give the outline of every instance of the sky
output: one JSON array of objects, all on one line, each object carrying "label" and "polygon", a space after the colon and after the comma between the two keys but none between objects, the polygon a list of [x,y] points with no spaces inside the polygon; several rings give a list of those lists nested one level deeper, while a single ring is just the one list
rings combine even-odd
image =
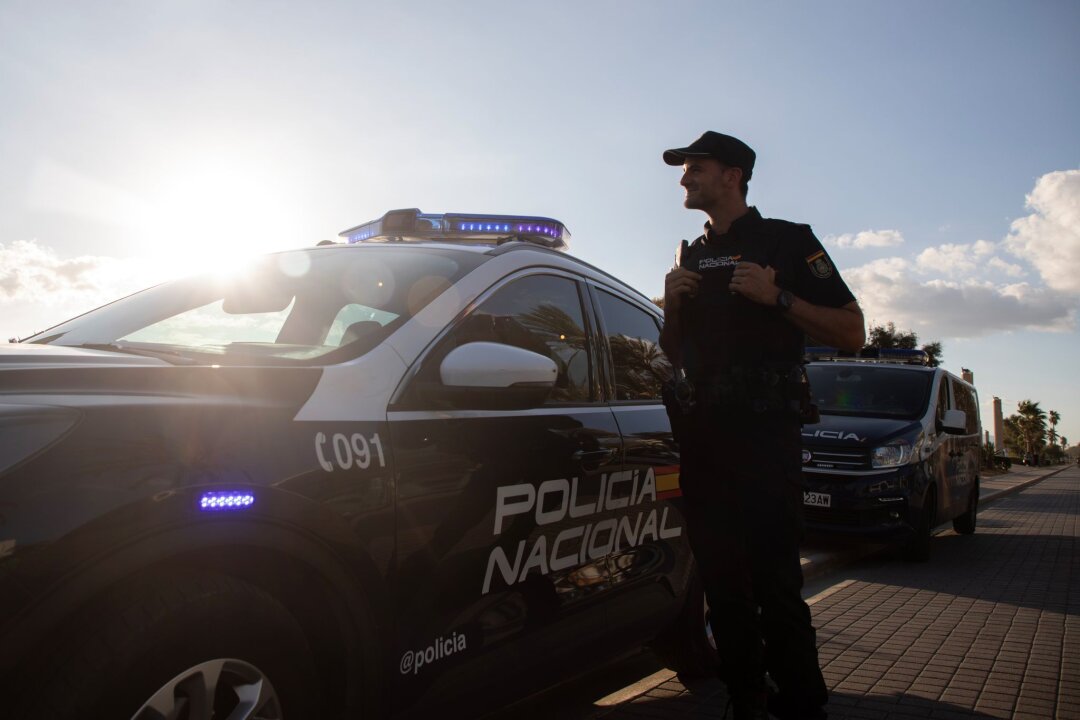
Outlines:
[{"label": "sky", "polygon": [[4,0],[0,4],[0,338],[23,337],[163,279],[221,265],[249,254],[311,245],[392,209],[540,215],[561,219],[573,233],[571,252],[657,297],[679,241],[700,235],[704,215],[683,208],[678,169],[662,164],[662,150],[687,145],[708,128],[740,137],[758,152],[748,200],[766,216],[811,224],[874,325],[888,322],[944,345],[945,368],[973,370],[985,428],[992,429],[991,400],[997,395],[1008,414],[1025,398],[1062,414],[1058,433],[1080,442],[1080,81],[1080,3],[1070,0],[833,1],[635,1],[317,2],[158,0],[96,3]]}]

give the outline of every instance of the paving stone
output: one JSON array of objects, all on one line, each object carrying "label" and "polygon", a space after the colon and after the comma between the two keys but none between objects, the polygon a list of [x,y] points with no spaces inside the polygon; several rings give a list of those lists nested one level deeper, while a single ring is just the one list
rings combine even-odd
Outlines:
[{"label": "paving stone", "polygon": [[[1014,717],[1018,720],[1080,719],[1080,471],[1074,465],[980,511],[977,533],[960,537],[948,529],[933,538],[930,563],[885,562],[847,573],[848,583],[811,607],[824,674],[830,690],[829,715],[834,720],[965,720]],[[648,693],[641,702],[627,703],[601,713],[605,720],[629,718],[721,718],[727,696],[698,689],[701,695],[680,694],[677,678]],[[986,487],[1004,480],[985,478]],[[632,708],[634,715],[618,713],[624,708]]]}]

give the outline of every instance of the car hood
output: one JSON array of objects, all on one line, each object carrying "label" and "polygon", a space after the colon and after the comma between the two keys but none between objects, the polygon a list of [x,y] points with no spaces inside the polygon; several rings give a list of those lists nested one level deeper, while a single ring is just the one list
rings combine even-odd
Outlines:
[{"label": "car hood", "polygon": [[807,445],[828,446],[850,446],[854,445],[872,447],[904,433],[917,430],[921,425],[916,421],[863,417],[822,415],[818,423],[804,425],[802,429],[803,443]]},{"label": "car hood", "polygon": [[165,360],[116,352],[65,346],[24,343],[0,344],[0,370],[52,367],[109,366],[148,366],[157,367],[170,365]]}]

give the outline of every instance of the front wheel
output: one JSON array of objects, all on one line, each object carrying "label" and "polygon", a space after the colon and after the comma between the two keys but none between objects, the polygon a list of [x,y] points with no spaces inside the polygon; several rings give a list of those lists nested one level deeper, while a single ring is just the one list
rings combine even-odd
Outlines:
[{"label": "front wheel", "polygon": [[979,501],[979,485],[977,479],[973,486],[966,511],[961,515],[957,517],[953,520],[953,527],[956,532],[962,534],[973,534],[976,529],[977,512]]},{"label": "front wheel", "polygon": [[45,686],[27,693],[21,718],[130,718],[134,720],[158,720],[164,718],[262,720],[320,717],[323,693],[317,682],[311,650],[298,624],[282,605],[259,588],[229,576],[184,573],[152,576],[114,592],[76,629],[70,645],[55,656],[43,674]]}]

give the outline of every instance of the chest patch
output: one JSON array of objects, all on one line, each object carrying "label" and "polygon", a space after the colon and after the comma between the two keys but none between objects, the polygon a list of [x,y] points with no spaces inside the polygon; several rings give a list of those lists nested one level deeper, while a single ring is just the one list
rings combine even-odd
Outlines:
[{"label": "chest patch", "polygon": [[806,261],[813,275],[818,278],[823,279],[829,278],[833,273],[833,268],[824,251],[822,250],[806,258]]},{"label": "chest patch", "polygon": [[741,260],[742,255],[734,255],[732,256],[706,257],[698,261],[698,271],[720,268],[731,267],[736,266]]}]

